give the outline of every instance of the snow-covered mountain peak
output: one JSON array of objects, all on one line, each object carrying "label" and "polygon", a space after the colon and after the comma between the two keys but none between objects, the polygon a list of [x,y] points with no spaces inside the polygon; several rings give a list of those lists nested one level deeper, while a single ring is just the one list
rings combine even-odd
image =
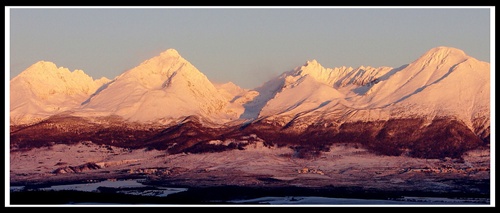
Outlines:
[{"label": "snow-covered mountain peak", "polygon": [[316,60],[314,59],[312,60],[307,60],[305,64],[301,66],[296,68],[295,71],[302,75],[310,74],[311,73],[325,68]]},{"label": "snow-covered mountain peak", "polygon": [[172,84],[174,79],[179,79],[179,77],[196,81],[205,81],[206,76],[202,73],[194,66],[180,55],[175,49],[167,49],[167,50],[154,57],[147,60],[135,67],[123,73],[123,74],[118,77],[128,82],[137,82],[143,87],[150,89],[161,89]]},{"label": "snow-covered mountain peak", "polygon": [[18,123],[29,123],[39,119],[44,118],[53,114],[74,108],[78,106],[101,86],[109,82],[109,79],[105,78],[94,80],[81,70],[76,70],[72,72],[68,69],[63,67],[57,67],[55,63],[46,61],[38,61],[10,81],[10,92],[11,122]]},{"label": "snow-covered mountain peak", "polygon": [[208,78],[174,49],[168,49],[114,78],[112,82],[105,78],[94,80],[80,70],[70,71],[66,68],[58,67],[53,62],[39,61],[11,81],[11,95],[16,98],[11,100],[11,114],[16,120],[24,119],[28,113],[45,116],[70,109],[79,116],[99,116],[116,115],[130,121],[163,123],[187,116],[195,115],[211,120],[215,123],[222,123],[239,119],[258,119],[264,117],[284,116],[289,119],[315,115],[316,112],[336,111],[330,117],[334,119],[346,118],[353,120],[387,119],[393,114],[402,117],[406,116],[437,115],[457,115],[469,125],[473,123],[471,117],[475,119],[487,114],[489,105],[489,63],[477,60],[465,54],[463,50],[441,46],[429,50],[416,60],[397,68],[362,66],[355,68],[343,66],[332,68],[325,68],[316,60],[309,60],[305,63],[274,78],[253,90],[244,89],[231,82],[223,84],[212,84]]},{"label": "snow-covered mountain peak", "polygon": [[88,75],[82,70],[75,70],[72,72],[67,68],[61,67],[57,67],[55,63],[47,61],[38,61],[20,74],[11,80],[11,86],[16,87],[18,85],[30,90],[39,97],[45,99],[54,94],[64,94],[68,95],[79,94],[91,95],[97,88],[106,83],[110,80],[104,77],[94,81],[92,77]]},{"label": "snow-covered mountain peak", "polygon": [[93,96],[86,102],[83,108],[106,114],[112,114],[120,116],[131,121],[150,122],[155,122],[164,119],[176,119],[183,116],[190,115],[196,115],[208,118],[220,116],[216,118],[225,119],[225,114],[231,114],[224,111],[228,101],[214,85],[210,81],[210,80],[193,65],[185,59],[174,49],[169,49],[156,56],[143,62],[137,66],[127,71],[115,78],[113,82]]},{"label": "snow-covered mountain peak", "polygon": [[[68,68],[62,67],[58,67],[55,63],[48,61],[43,61],[43,60],[35,63],[29,67],[13,79],[14,83],[17,81],[26,84],[33,86],[33,89],[43,91],[44,89],[40,88],[36,88],[38,84],[44,85],[45,88],[56,87],[50,89],[61,88],[60,93],[66,89],[71,90],[77,87],[84,88],[92,88],[88,90],[85,89],[86,92],[93,92],[94,87],[98,87],[110,81],[108,78],[104,77],[95,80],[90,76],[86,74],[83,70],[77,69],[71,72]],[[34,91],[35,93],[39,93],[39,91]]]},{"label": "snow-covered mountain peak", "polygon": [[304,66],[316,66],[320,65],[318,61],[315,59],[311,60],[306,61],[306,62]]},{"label": "snow-covered mountain peak", "polygon": [[247,90],[240,87],[232,82],[225,82],[227,83],[215,84],[213,85],[219,90],[224,90],[230,93],[241,93],[246,91]]},{"label": "snow-covered mountain peak", "polygon": [[[479,98],[479,94],[484,92],[483,86],[487,84],[489,80],[489,64],[485,62],[480,62],[465,54],[462,50],[449,47],[440,46],[429,50],[413,62],[382,79],[370,88],[366,94],[368,94],[358,105],[363,105],[361,102],[366,103],[370,103],[370,107],[382,107],[394,105],[408,106],[409,105],[415,106],[420,105],[424,109],[407,110],[403,107],[405,112],[410,112],[414,114],[428,114],[437,110],[446,108],[446,112],[454,113],[461,116],[470,115],[470,111],[480,104],[470,105],[466,107],[459,100],[469,100],[466,104],[472,104],[474,99],[478,102],[488,102],[487,98]],[[475,73],[476,76],[472,77],[470,73]],[[443,115],[443,112],[438,113]]]},{"label": "snow-covered mountain peak", "polygon": [[422,66],[438,66],[444,64],[448,62],[454,64],[465,60],[470,57],[465,54],[465,52],[459,49],[455,48],[441,46],[439,47],[433,48],[428,51],[425,53],[418,59],[413,63],[415,64],[419,64]]},{"label": "snow-covered mountain peak", "polygon": [[45,61],[41,60],[43,61],[39,61],[30,66],[26,71],[36,70],[38,71],[42,71],[53,70],[57,69],[57,67],[55,63],[49,61]]},{"label": "snow-covered mountain peak", "polygon": [[293,76],[304,76],[308,75],[320,82],[330,85],[331,85],[331,76],[333,75],[332,71],[334,70],[325,68],[316,60],[309,60],[303,65],[299,67],[296,67],[292,73]]},{"label": "snow-covered mountain peak", "polygon": [[464,55],[466,55],[464,51],[460,49],[451,47],[443,46],[439,46],[434,48],[433,48],[428,51],[427,50],[427,54],[431,54],[437,56],[458,55],[466,56]]},{"label": "snow-covered mountain peak", "polygon": [[241,88],[232,82],[228,82],[221,84],[217,84],[217,86],[219,86],[227,88],[237,88],[241,89]]},{"label": "snow-covered mountain peak", "polygon": [[[305,76],[307,75],[319,82],[338,89],[341,87],[344,87],[348,85],[354,85],[361,86],[366,84],[380,77],[392,69],[391,67],[381,67],[377,68],[369,66],[361,66],[355,69],[351,67],[342,66],[342,67],[331,68],[327,68],[323,67],[320,63],[315,60],[308,61],[302,66],[295,68],[292,74],[294,76]],[[288,77],[287,81],[288,83],[292,81],[292,79]]]},{"label": "snow-covered mountain peak", "polygon": [[[43,60],[35,63],[22,72],[19,76],[21,76],[31,78],[36,78],[36,76],[41,77],[39,76],[61,75],[66,75],[71,73],[67,68],[61,67],[58,68],[56,64],[52,62],[48,61],[43,61]],[[84,71],[78,70],[79,71],[74,74],[80,75]]]},{"label": "snow-covered mountain peak", "polygon": [[169,49],[168,49],[164,51],[161,53],[160,54],[161,56],[166,57],[180,57],[180,55],[177,50],[171,48]]},{"label": "snow-covered mountain peak", "polygon": [[165,71],[161,68],[165,68],[165,66],[170,66],[177,63],[186,63],[187,61],[174,49],[167,49],[167,50],[154,57],[147,60],[143,62],[138,66],[132,69],[143,68],[141,71],[148,71],[151,73],[155,73],[159,71]]},{"label": "snow-covered mountain peak", "polygon": [[214,84],[215,87],[219,92],[222,95],[227,99],[229,100],[233,100],[235,97],[240,96],[244,93],[248,91],[238,86],[232,82],[228,82],[226,83],[218,84]]}]

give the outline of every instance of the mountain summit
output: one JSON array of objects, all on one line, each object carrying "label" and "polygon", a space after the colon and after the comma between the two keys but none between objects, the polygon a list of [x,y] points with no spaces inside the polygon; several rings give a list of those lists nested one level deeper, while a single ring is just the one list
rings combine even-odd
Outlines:
[{"label": "mountain summit", "polygon": [[94,80],[81,70],[74,70],[72,73],[69,69],[62,67],[58,67],[53,62],[43,61],[38,61],[10,81],[10,120],[12,124],[30,123],[40,120],[57,113],[76,108],[100,87],[110,80],[105,78]]},{"label": "mountain summit", "polygon": [[[425,90],[431,90],[441,85],[450,84],[449,89],[444,91],[433,91],[434,94],[414,101],[423,103],[434,97],[441,97],[443,93],[449,95],[462,91],[470,90],[472,85],[489,85],[489,64],[485,62],[480,62],[467,55],[461,50],[455,48],[445,47],[438,47],[430,50],[425,53],[419,58],[400,70],[387,77],[387,79],[376,84],[368,92],[371,98],[366,98],[361,102],[368,103],[373,107],[382,107],[402,102],[417,94],[421,93]],[[476,73],[484,80],[480,81],[472,81],[458,85],[454,82],[445,80],[452,76],[460,75],[460,79],[468,79],[467,74]],[[450,105],[445,103],[434,103],[435,106]],[[486,88],[482,88],[486,93],[490,90]],[[489,103],[489,98],[482,101]],[[465,64],[471,65],[470,67],[462,66]],[[440,101],[436,98],[435,101]]]},{"label": "mountain summit", "polygon": [[[458,157],[466,150],[483,145],[489,141],[490,129],[490,64],[473,58],[456,48],[436,47],[426,52],[414,61],[396,68],[361,66],[357,68],[347,67],[325,68],[317,60],[310,60],[292,70],[288,71],[252,90],[245,90],[231,83],[214,85],[208,78],[174,49],[169,49],[110,80],[105,79],[95,80],[78,70],[71,72],[65,68],[59,68],[50,62],[38,62],[11,80],[11,122],[14,126],[21,124],[33,124],[33,128],[52,128],[54,123],[61,127],[62,135],[75,126],[92,126],[88,132],[65,137],[99,141],[122,141],[128,145],[137,143],[167,149],[175,153],[206,148],[217,151],[213,141],[224,140],[238,141],[253,135],[267,142],[282,145],[298,144],[309,147],[313,151],[336,142],[348,142],[364,144],[368,149],[384,154],[397,155],[406,152],[418,157]],[[42,140],[31,136],[29,128],[15,134],[14,138],[19,144]],[[80,122],[63,122],[71,116],[81,118]],[[42,141],[60,139],[47,138]],[[110,136],[102,139],[102,134]],[[110,119],[115,123],[109,124]]]},{"label": "mountain summit", "polygon": [[344,66],[335,68],[326,68],[321,65],[317,60],[313,60],[308,61],[302,66],[295,68],[292,75],[300,75],[302,76],[309,75],[317,81],[333,87],[337,89],[351,85],[364,85],[385,74],[393,68],[389,67],[382,67],[378,68],[361,66],[357,68],[347,67]]},{"label": "mountain summit", "polygon": [[[207,118],[216,123],[222,123],[240,118],[253,120],[282,115],[297,119],[317,112],[334,111],[338,112],[328,116],[353,120],[387,119],[392,116],[399,117],[421,115],[450,115],[461,118],[470,126],[489,109],[489,63],[479,61],[465,54],[461,49],[441,46],[429,50],[416,60],[398,68],[361,66],[357,68],[347,67],[325,68],[316,60],[308,60],[305,64],[283,74],[254,90],[243,90],[232,84],[214,86],[208,78],[174,49],[168,49],[123,73],[111,81],[107,79],[94,80],[80,70],[70,71],[51,62],[41,61],[34,64],[18,76],[11,80],[11,113],[12,121],[18,123],[30,114],[43,114],[41,118],[67,110],[71,110],[80,116],[100,116],[117,115],[129,121],[150,122],[175,119],[193,115]],[[411,110],[404,110],[408,106],[413,106]]]},{"label": "mountain summit", "polygon": [[129,70],[120,75],[104,89],[100,91],[88,100],[82,108],[87,109],[103,114],[116,115],[132,121],[150,122],[154,121],[179,118],[184,116],[195,115],[203,117],[218,117],[228,113],[225,109],[227,102],[205,75],[184,58],[174,49],[168,49],[159,55],[145,61],[136,67]]},{"label": "mountain summit", "polygon": [[451,47],[440,46],[431,49],[424,54],[418,59],[413,63],[419,63],[424,64],[428,66],[434,64],[434,65],[438,65],[443,63],[446,61],[456,61],[463,60],[468,57],[463,50]]}]

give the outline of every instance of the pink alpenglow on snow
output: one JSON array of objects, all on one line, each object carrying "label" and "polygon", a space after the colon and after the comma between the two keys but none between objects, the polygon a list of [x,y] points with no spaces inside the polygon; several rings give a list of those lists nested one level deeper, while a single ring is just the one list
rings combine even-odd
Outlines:
[{"label": "pink alpenglow on snow", "polygon": [[28,68],[10,81],[10,122],[14,124],[31,123],[48,117],[48,116],[79,108],[82,102],[87,99],[102,86],[111,80],[104,77],[96,80],[86,74],[81,70],[76,70],[72,72],[68,69],[63,67],[57,67],[53,62],[39,61]]},{"label": "pink alpenglow on snow", "polygon": [[118,116],[129,122],[152,123],[164,124],[188,116],[197,116],[210,123],[221,124],[238,121],[243,122],[257,120],[278,120],[284,125],[292,120],[310,120],[306,124],[322,119],[354,121],[387,120],[391,118],[406,118],[423,117],[431,119],[437,116],[452,116],[462,121],[471,128],[477,128],[478,123],[489,124],[490,88],[490,63],[477,60],[467,55],[460,49],[440,46],[430,50],[411,63],[395,68],[362,66],[357,68],[347,67],[325,68],[317,60],[309,60],[305,64],[274,78],[254,89],[243,89],[230,82],[225,84],[214,84],[201,72],[174,49],[169,49],[110,80],[103,78],[95,81],[80,70],[72,72],[65,68],[58,68],[51,62],[37,62],[11,81],[11,120],[12,124],[32,123],[59,113],[65,113],[80,117]]}]

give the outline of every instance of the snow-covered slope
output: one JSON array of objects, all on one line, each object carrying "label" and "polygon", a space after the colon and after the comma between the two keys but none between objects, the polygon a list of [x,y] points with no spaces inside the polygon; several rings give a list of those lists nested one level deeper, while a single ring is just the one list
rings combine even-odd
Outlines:
[{"label": "snow-covered slope", "polygon": [[103,78],[95,81],[80,70],[72,72],[65,68],[57,68],[55,64],[43,61],[36,63],[11,81],[11,120],[14,124],[38,120],[60,112],[71,110],[74,115],[83,117],[117,115],[129,121],[149,122],[164,121],[194,115],[219,123],[237,120],[282,119],[289,120],[316,114],[325,118],[348,121],[386,120],[391,118],[451,116],[463,121],[470,127],[479,128],[478,125],[489,125],[490,71],[489,63],[476,60],[459,49],[441,46],[430,50],[411,63],[398,68],[361,66],[357,68],[348,67],[324,68],[317,60],[312,60],[265,83],[261,86],[252,90],[245,90],[232,83],[214,85],[197,69],[174,49],[169,49],[156,56],[125,72],[111,81]]},{"label": "snow-covered slope", "polygon": [[403,101],[407,97],[433,84],[438,84],[443,79],[447,77],[450,73],[454,71],[455,66],[465,61],[469,58],[463,51],[454,48],[442,47],[438,47],[430,50],[418,59],[407,66],[403,69],[389,77],[387,80],[379,82],[371,88],[366,94],[368,94],[367,98],[362,99],[357,103],[365,103],[370,105],[370,107],[383,107],[394,103]]},{"label": "snow-covered slope", "polygon": [[273,99],[269,100],[259,115],[265,117],[275,115],[291,115],[307,111],[317,110],[324,106],[332,101],[338,101],[344,98],[344,95],[334,88],[316,81],[312,76],[307,74],[304,76],[299,75],[295,76],[288,76],[285,78],[285,82],[280,92],[276,94]]},{"label": "snow-covered slope", "polygon": [[344,67],[336,68],[324,68],[316,60],[308,61],[303,65],[283,74],[270,82],[282,82],[281,84],[275,83],[276,88],[259,113],[259,118],[287,120],[304,118],[318,120],[328,118],[337,122],[354,121],[387,120],[393,118],[409,118],[422,117],[429,118],[449,116],[454,117],[464,122],[471,128],[478,122],[489,126],[490,84],[490,70],[489,63],[477,60],[465,54],[462,50],[448,47],[436,47],[423,54],[420,58],[409,64],[398,68],[384,67],[376,68],[370,67],[348,68]]},{"label": "snow-covered slope", "polygon": [[[324,68],[315,60],[307,61],[304,65],[283,73],[252,90],[243,89],[232,83],[214,85],[198,70],[175,50],[170,49],[123,73],[111,81],[104,79],[95,81],[80,71],[70,72],[51,63],[39,62],[11,81],[11,121],[31,122],[57,114],[44,121],[25,128],[12,127],[11,140],[14,147],[37,147],[57,141],[87,140],[124,146],[166,149],[171,153],[190,152],[208,152],[239,148],[238,141],[248,138],[260,138],[268,144],[297,145],[300,152],[313,154],[335,143],[358,143],[379,154],[400,155],[406,153],[411,156],[429,158],[460,157],[465,151],[487,145],[490,137],[490,63],[476,60],[457,48],[437,47],[430,50],[414,61],[396,68],[363,66],[359,67]],[[217,141],[234,141],[231,147],[219,147]],[[49,134],[39,135],[41,131]]]},{"label": "snow-covered slope", "polygon": [[68,69],[63,67],[57,67],[54,63],[45,61],[39,61],[28,68],[10,81],[10,120],[11,124],[27,124],[38,121],[52,115],[79,107],[81,103],[102,86],[110,80],[103,78],[94,80],[81,70],[76,70],[72,72]]},{"label": "snow-covered slope", "polygon": [[355,69],[351,67],[325,68],[320,63],[315,60],[308,61],[302,66],[295,68],[293,74],[302,76],[309,75],[317,81],[338,89],[351,85],[355,85],[360,86],[365,85],[382,76],[393,69],[390,67],[384,67],[376,68],[368,66],[369,67],[362,66]]},{"label": "snow-covered slope", "polygon": [[489,117],[490,95],[490,65],[486,62],[479,61],[465,54],[462,50],[448,47],[438,47],[430,50],[409,65],[389,76],[386,80],[382,80],[372,86],[365,95],[355,100],[356,106],[368,109],[386,108],[391,111],[391,118],[404,117],[421,117],[448,116],[455,117],[471,126],[474,119],[481,117]]},{"label": "snow-covered slope", "polygon": [[145,61],[138,66],[125,72],[116,78],[105,88],[85,102],[84,109],[79,115],[91,114],[100,115],[118,115],[130,121],[148,122],[152,122],[164,119],[173,119],[191,115],[196,115],[209,118],[217,118],[212,121],[221,122],[237,115],[230,109],[226,108],[228,104],[226,99],[214,86],[205,75],[200,72],[189,62],[180,56],[176,50],[172,49],[168,49],[157,56]]},{"label": "snow-covered slope", "polygon": [[236,120],[242,116],[248,109],[247,104],[253,100],[259,95],[259,91],[244,89],[238,86],[231,82],[223,84],[217,84],[215,85],[221,95],[225,97],[228,102],[227,111],[232,112],[234,116],[231,116],[231,120]]},{"label": "snow-covered slope", "polygon": [[488,63],[479,61],[473,58],[462,55],[459,60],[455,60],[448,64],[443,63],[439,64],[442,68],[437,68],[432,74],[428,74],[427,80],[424,80],[423,77],[415,76],[413,81],[420,81],[418,85],[413,88],[418,88],[414,91],[408,90],[406,95],[396,101],[399,105],[408,104],[418,104],[424,107],[431,107],[459,114],[469,112],[465,114],[479,113],[483,110],[489,108],[490,88],[490,67]]},{"label": "snow-covered slope", "polygon": [[240,97],[245,93],[249,91],[246,89],[244,89],[238,86],[232,82],[226,82],[228,83],[218,84],[214,84],[220,94],[224,96],[227,100],[231,101],[235,99],[236,98]]},{"label": "snow-covered slope", "polygon": [[72,111],[72,115],[84,117],[117,115],[129,121],[148,122],[167,122],[193,115],[220,124],[236,120],[247,121],[278,119],[282,121],[301,120],[311,123],[323,120],[333,120],[339,123],[346,122],[384,120],[395,118],[410,118],[421,117],[430,118],[448,116],[463,121],[470,129],[483,129],[489,125],[490,87],[490,68],[489,63],[476,60],[458,49],[449,47],[436,47],[423,54],[419,59],[398,68],[361,66],[357,68],[348,67],[326,68],[315,60],[311,60],[302,65],[275,78],[252,90],[243,89],[232,83],[214,85],[197,69],[174,49],[169,49],[156,56],[125,72],[111,81],[106,79],[94,80],[79,70],[72,72],[64,68],[58,68],[51,62],[38,62],[11,81],[11,121],[15,123],[37,119],[68,110]]},{"label": "snow-covered slope", "polygon": [[[330,68],[323,67],[320,63],[315,60],[310,60],[303,65],[284,73],[276,78],[268,82],[261,87],[267,95],[265,99],[262,100],[260,110],[256,119],[259,120],[263,119],[284,125],[293,120],[309,119],[308,121],[304,121],[306,126],[311,123],[328,118],[338,120],[353,112],[355,105],[351,100],[362,95],[367,88],[396,70],[390,67],[382,67],[378,68],[361,66],[357,68],[348,67]],[[257,105],[251,102],[247,105]],[[259,101],[258,98],[253,101]]]}]

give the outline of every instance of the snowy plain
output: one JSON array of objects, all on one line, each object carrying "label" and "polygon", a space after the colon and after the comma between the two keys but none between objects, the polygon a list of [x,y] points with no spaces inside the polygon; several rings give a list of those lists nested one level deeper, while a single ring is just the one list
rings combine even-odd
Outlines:
[{"label": "snowy plain", "polygon": [[[489,150],[477,150],[467,153],[463,162],[457,162],[450,159],[423,159],[400,156],[380,156],[372,154],[361,148],[348,144],[337,144],[332,146],[330,150],[313,159],[303,159],[294,157],[293,149],[285,147],[266,147],[260,142],[248,145],[245,150],[234,150],[214,153],[169,155],[163,151],[153,150],[131,150],[109,146],[98,145],[88,142],[72,145],[58,145],[19,152],[11,152],[10,178],[11,190],[20,190],[19,185],[38,186],[50,189],[94,190],[98,186],[103,184],[113,188],[115,183],[126,188],[148,185],[166,188],[190,188],[186,186],[206,187],[211,186],[278,187],[288,186],[301,187],[349,187],[366,190],[397,191],[406,191],[419,190],[434,193],[450,192],[465,187],[462,182],[454,182],[449,180],[469,180],[468,193],[479,193],[485,189],[474,184],[489,181]],[[280,204],[327,204],[355,204],[357,200],[323,200],[328,198],[314,199],[310,197],[292,201],[285,197],[278,198],[263,198],[255,200],[233,200],[234,204],[246,202]],[[74,173],[54,173],[57,169],[66,166],[76,166],[92,162],[102,167]],[[451,205],[456,204],[474,204],[485,205],[489,203],[489,198],[482,198],[478,200],[458,200],[450,198],[444,199],[431,204]],[[378,200],[362,201],[356,204],[385,204],[397,203],[430,204],[421,199],[403,199],[389,201],[385,197],[378,203]],[[89,188],[77,188],[82,185],[66,185],[68,184],[86,184]],[[169,190],[170,193],[183,190]],[[136,179],[142,179],[141,183],[137,183]],[[337,194],[338,198],[342,198],[343,194]]]}]

